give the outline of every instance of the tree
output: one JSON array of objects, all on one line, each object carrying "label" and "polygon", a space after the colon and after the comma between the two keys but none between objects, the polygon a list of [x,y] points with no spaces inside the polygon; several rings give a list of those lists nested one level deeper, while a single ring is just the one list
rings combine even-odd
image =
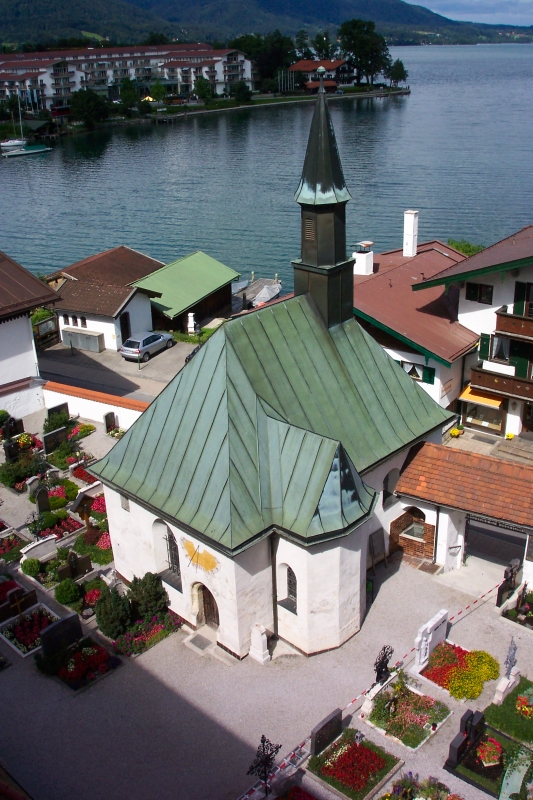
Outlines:
[{"label": "tree", "polygon": [[167,90],[165,86],[157,79],[150,87],[150,93],[154,100],[160,102],[165,98],[167,94]]},{"label": "tree", "polygon": [[390,63],[390,56],[385,39],[375,31],[375,22],[354,19],[345,22],[340,26],[338,34],[342,53],[355,71],[356,82],[359,86],[364,76],[369,83],[373,83],[375,76],[389,67]]},{"label": "tree", "polygon": [[474,244],[464,239],[460,240],[447,239],[447,244],[465,255],[469,257],[485,249],[484,245],[478,244]]},{"label": "tree", "polygon": [[141,44],[146,45],[165,45],[170,43],[170,41],[163,33],[158,33],[151,31],[148,36]]},{"label": "tree", "polygon": [[252,99],[252,93],[245,81],[238,81],[231,85],[230,90],[231,95],[237,102],[242,103],[249,103]]},{"label": "tree", "polygon": [[149,620],[155,615],[166,612],[168,607],[169,599],[160,577],[156,574],[148,572],[141,578],[134,577],[130,585],[128,598],[133,609],[135,618],[140,618],[145,620]]},{"label": "tree", "polygon": [[110,590],[106,588],[102,590],[101,595],[95,607],[97,624],[104,635],[109,637],[115,639],[126,631],[131,621],[131,611],[129,602],[126,597],[121,597],[116,588]]},{"label": "tree", "polygon": [[321,60],[330,60],[334,58],[338,49],[337,43],[330,40],[330,36],[328,31],[324,33],[319,31],[313,39],[312,44],[317,56]]},{"label": "tree", "polygon": [[264,36],[257,34],[248,34],[234,39],[228,43],[228,48],[234,48],[244,53],[255,65],[261,82],[265,79],[275,79],[278,70],[288,68],[296,59],[293,40],[289,37],[282,34],[278,29]]},{"label": "tree", "polygon": [[298,58],[304,60],[314,60],[314,55],[310,47],[309,39],[307,31],[304,29],[300,29],[295,36],[295,50]]},{"label": "tree", "polygon": [[392,85],[397,86],[399,82],[405,82],[408,77],[408,72],[405,68],[403,62],[399,59],[395,60],[389,69],[387,75]]},{"label": "tree", "polygon": [[74,92],[71,97],[71,114],[74,119],[81,120],[87,128],[92,129],[96,123],[104,121],[109,116],[109,109],[106,100],[91,89],[87,88]]},{"label": "tree", "polygon": [[120,97],[123,110],[128,116],[131,115],[131,109],[138,101],[138,94],[134,82],[129,78],[124,78],[120,87]]},{"label": "tree", "polygon": [[207,103],[212,99],[213,95],[213,88],[210,82],[205,77],[201,76],[196,79],[194,86],[194,92],[198,98]]}]

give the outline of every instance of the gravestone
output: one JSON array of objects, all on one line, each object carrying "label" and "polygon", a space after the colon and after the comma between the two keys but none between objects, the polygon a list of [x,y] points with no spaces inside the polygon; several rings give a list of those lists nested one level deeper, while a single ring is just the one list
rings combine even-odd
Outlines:
[{"label": "gravestone", "polygon": [[43,443],[45,454],[49,454],[61,444],[68,441],[68,433],[66,427],[62,427],[43,435]]},{"label": "gravestone", "polygon": [[10,439],[24,432],[24,425],[22,419],[16,419],[12,417],[9,417],[1,428],[3,439]]},{"label": "gravestone", "polygon": [[29,494],[34,494],[38,487],[40,482],[39,478],[36,476],[32,476],[26,480],[26,484]]},{"label": "gravestone", "polygon": [[57,572],[59,581],[65,580],[67,578],[71,578],[75,580],[80,577],[86,574],[92,570],[92,564],[90,555],[79,556],[75,551],[71,550],[68,555],[66,564],[59,566]]},{"label": "gravestone", "polygon": [[448,610],[442,609],[425,624],[420,627],[414,644],[416,649],[415,660],[415,667],[419,672],[427,667],[430,655],[438,644],[446,639],[448,620]]},{"label": "gravestone", "polygon": [[38,514],[42,514],[50,511],[50,502],[48,494],[48,490],[46,486],[41,485],[37,487],[34,495]]},{"label": "gravestone", "polygon": [[47,479],[52,482],[55,481],[59,481],[60,477],[60,470],[57,468],[53,467],[53,468],[47,470]]},{"label": "gravestone", "polygon": [[516,666],[512,666],[509,677],[505,676],[500,679],[497,685],[493,702],[496,705],[501,705],[507,696],[518,684],[520,680],[520,669]]},{"label": "gravestone", "polygon": [[449,754],[444,768],[450,768],[455,769],[466,753],[469,748],[468,740],[463,733],[458,733],[451,742],[449,748]]},{"label": "gravestone", "polygon": [[22,588],[14,588],[7,593],[6,600],[0,606],[0,623],[24,612],[38,603],[37,595],[35,590],[26,591]]},{"label": "gravestone", "polygon": [[12,462],[17,460],[19,456],[20,452],[19,446],[16,441],[4,441],[3,446],[5,457],[6,462]]},{"label": "gravestone", "polygon": [[251,644],[249,652],[250,657],[263,665],[269,661],[271,657],[268,650],[266,629],[259,623],[257,623],[251,627]]},{"label": "gravestone", "polygon": [[69,647],[83,637],[83,633],[79,617],[76,612],[72,612],[65,617],[59,619],[41,631],[41,640],[42,656],[49,657]]},{"label": "gravestone", "polygon": [[474,712],[469,708],[468,710],[464,712],[460,720],[460,732],[469,738],[472,727]]},{"label": "gravestone", "polygon": [[60,414],[65,412],[69,415],[69,410],[68,401],[63,403],[49,409],[48,410],[48,419],[55,414]]},{"label": "gravestone", "polygon": [[109,412],[104,415],[104,424],[106,433],[108,433],[116,428],[116,420],[114,412]]},{"label": "gravestone", "polygon": [[311,730],[311,755],[318,755],[336,739],[342,734],[342,710],[338,708]]},{"label": "gravestone", "polygon": [[479,711],[475,711],[472,718],[472,726],[470,738],[474,742],[478,740],[484,732],[485,728],[485,718],[483,712]]}]

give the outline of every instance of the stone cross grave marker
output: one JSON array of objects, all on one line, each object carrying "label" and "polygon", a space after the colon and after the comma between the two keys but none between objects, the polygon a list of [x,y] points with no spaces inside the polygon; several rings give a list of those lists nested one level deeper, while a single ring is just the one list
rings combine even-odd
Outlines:
[{"label": "stone cross grave marker", "polygon": [[50,502],[48,494],[48,490],[46,486],[42,485],[37,487],[34,495],[37,509],[37,513],[40,514],[50,511]]},{"label": "stone cross grave marker", "polygon": [[106,432],[108,433],[116,428],[116,420],[114,412],[109,412],[104,415],[104,424]]},{"label": "stone cross grave marker", "polygon": [[37,604],[37,595],[35,590],[27,591],[21,588],[12,588],[7,594],[5,602],[0,605],[0,622],[2,622],[24,612],[28,609]]},{"label": "stone cross grave marker", "polygon": [[65,617],[59,619],[41,631],[41,640],[42,656],[47,657],[52,656],[58,652],[70,646],[83,637],[83,633],[79,617],[76,612],[72,612]]},{"label": "stone cross grave marker", "polygon": [[61,444],[68,440],[67,427],[62,427],[43,435],[43,443],[45,454],[49,454]]},{"label": "stone cross grave marker", "polygon": [[311,755],[318,755],[336,739],[342,734],[342,710],[337,708],[317,725],[311,730]]},{"label": "stone cross grave marker", "polygon": [[430,621],[420,627],[415,642],[416,653],[415,656],[415,667],[418,671],[422,671],[427,665],[431,654],[437,645],[442,641],[446,639],[448,620],[448,611],[442,608]]}]

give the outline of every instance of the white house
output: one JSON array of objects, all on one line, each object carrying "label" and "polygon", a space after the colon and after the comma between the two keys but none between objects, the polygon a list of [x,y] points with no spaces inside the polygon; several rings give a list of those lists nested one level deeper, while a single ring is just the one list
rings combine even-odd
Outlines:
[{"label": "white house", "polygon": [[22,417],[44,408],[43,389],[43,382],[40,378],[30,316],[30,311],[43,304],[53,304],[59,300],[59,295],[4,253],[0,252],[0,407],[14,416]]},{"label": "white house", "polygon": [[[74,346],[84,349],[104,349],[118,350],[122,344],[132,333],[152,330],[152,313],[150,297],[160,297],[158,292],[129,285],[163,267],[162,263],[128,247],[121,246],[90,257],[49,275],[46,279],[49,285],[60,292],[62,298],[56,303],[61,339],[68,344],[73,339]],[[103,348],[98,343],[98,334],[103,334]]]},{"label": "white house", "polygon": [[170,596],[171,607],[195,628],[207,624],[216,629],[218,644],[240,659],[249,653],[252,626],[258,622],[308,655],[339,646],[359,630],[366,612],[366,571],[369,552],[378,557],[388,548],[389,528],[397,509],[390,507],[398,476],[412,445],[424,440],[440,441],[441,430],[454,416],[436,404],[353,318],[353,260],[346,258],[345,206],[350,197],[346,187],[323,88],[318,95],[301,183],[296,194],[302,217],[301,257],[294,261],[295,297],[240,316],[222,325],[107,455],[90,469],[104,484],[116,569],[126,582],[149,571],[159,573]]}]

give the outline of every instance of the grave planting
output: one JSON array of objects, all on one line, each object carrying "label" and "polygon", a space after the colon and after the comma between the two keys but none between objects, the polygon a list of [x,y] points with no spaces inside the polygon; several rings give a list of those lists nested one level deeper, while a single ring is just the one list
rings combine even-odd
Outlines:
[{"label": "grave planting", "polygon": [[28,530],[35,536],[42,538],[53,535],[58,540],[80,529],[82,525],[79,521],[70,516],[65,509],[60,509],[54,512],[48,511],[37,514],[35,519],[27,524]]},{"label": "grave planting", "polygon": [[533,683],[522,676],[519,683],[509,694],[499,706],[494,704],[487,707],[485,714],[488,723],[494,728],[519,741],[529,744],[533,743]]},{"label": "grave planting", "polygon": [[16,588],[22,588],[17,582],[4,575],[0,575],[0,605],[6,602],[8,592]]},{"label": "grave planting", "polygon": [[110,563],[113,559],[113,555],[104,495],[100,494],[94,498],[86,498],[90,505],[87,530],[77,538],[74,548],[78,553],[90,555],[93,562],[101,565]]},{"label": "grave planting", "polygon": [[73,477],[87,484],[91,484],[95,482],[95,478],[82,467],[78,465],[72,472]]},{"label": "grave planting", "polygon": [[40,604],[0,627],[0,636],[22,655],[25,656],[41,647],[41,632],[59,618],[44,606]]},{"label": "grave planting", "polygon": [[451,793],[449,788],[432,776],[424,780],[420,780],[419,775],[412,772],[402,773],[401,777],[394,782],[390,791],[380,797],[379,800],[415,800],[415,798],[424,798],[427,800],[463,800],[459,795]]},{"label": "grave planting", "polygon": [[421,673],[424,677],[445,689],[454,697],[458,699],[476,699],[482,692],[485,681],[498,679],[499,675],[499,666],[497,661],[488,653],[484,651],[469,651],[443,640],[433,651],[429,657],[428,667]]},{"label": "grave planting", "polygon": [[311,757],[309,761],[309,770],[352,800],[362,800],[369,792],[398,762],[396,758],[371,742],[358,742],[356,738],[357,731],[353,729],[346,729],[340,739],[319,755]]},{"label": "grave planting", "polygon": [[409,687],[407,678],[404,672],[400,670],[396,681],[390,690],[384,690],[377,695],[368,721],[376,726],[383,733],[394,737],[407,747],[416,748],[424,742],[450,714],[447,706],[431,697],[415,692]]},{"label": "grave planting", "polygon": [[280,797],[280,800],[317,800],[315,796],[311,794],[307,791],[300,787],[294,786],[286,793]]},{"label": "grave planting", "polygon": [[[48,487],[48,495],[50,507],[52,511],[63,508],[70,502],[74,500],[78,493],[79,489],[77,485],[68,479],[64,479],[57,481],[51,482]],[[33,493],[29,495],[29,500],[34,504],[37,502]]]},{"label": "grave planting", "polygon": [[468,750],[455,769],[460,777],[465,777],[471,782],[497,797],[500,791],[506,769],[514,763],[520,750],[516,743],[492,729],[487,727],[478,742]]},{"label": "grave planting", "polygon": [[67,647],[59,647],[49,654],[36,654],[36,667],[44,674],[56,677],[74,691],[82,689],[116,668],[120,664],[120,660],[108,652],[106,648],[100,645],[87,636]]},{"label": "grave planting", "polygon": [[504,612],[503,616],[519,625],[532,629],[533,629],[533,591],[527,592],[524,591],[523,596],[520,598],[516,608],[510,608]]},{"label": "grave planting", "polygon": [[17,560],[20,556],[20,550],[29,542],[22,540],[17,534],[9,534],[5,536],[0,536],[0,558],[7,562]]}]

